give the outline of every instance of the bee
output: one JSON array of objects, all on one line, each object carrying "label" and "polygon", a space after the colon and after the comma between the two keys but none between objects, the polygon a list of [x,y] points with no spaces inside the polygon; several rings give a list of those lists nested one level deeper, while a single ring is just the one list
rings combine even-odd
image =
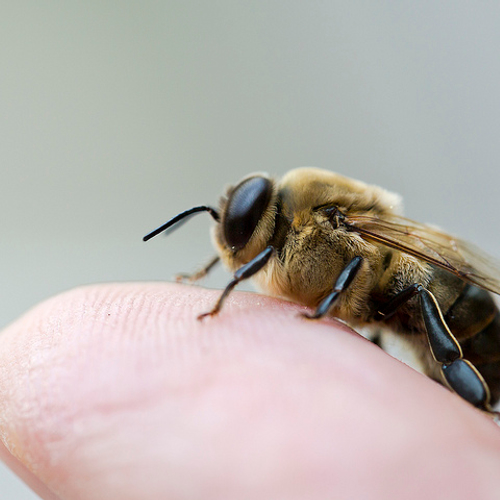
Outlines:
[{"label": "bee", "polygon": [[143,238],[145,242],[198,212],[208,212],[216,222],[212,230],[212,239],[218,254],[205,268],[190,277],[191,281],[201,278],[220,260],[234,275],[212,310],[199,316],[200,319],[218,314],[227,297],[240,281],[251,278],[264,293],[287,299],[311,308],[315,312],[303,314],[307,319],[317,319],[328,315],[339,318],[354,327],[377,327],[403,336],[411,344],[427,375],[448,387],[477,408],[493,414],[492,406],[500,399],[500,315],[491,293],[500,294],[500,266],[476,247],[437,229],[402,217],[400,197],[383,189],[324,170],[313,168],[300,168],[288,172],[279,182],[262,173],[252,174],[228,189],[217,210],[208,206],[198,206],[181,213]]}]

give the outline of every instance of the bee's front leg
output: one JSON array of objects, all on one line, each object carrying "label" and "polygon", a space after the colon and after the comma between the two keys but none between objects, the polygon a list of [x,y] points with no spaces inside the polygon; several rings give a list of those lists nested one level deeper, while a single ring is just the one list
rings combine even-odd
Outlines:
[{"label": "bee's front leg", "polygon": [[262,269],[269,260],[275,251],[274,247],[268,246],[252,260],[240,268],[234,273],[233,280],[227,285],[213,309],[206,313],[201,314],[197,317],[200,320],[208,316],[216,315],[220,310],[226,298],[239,282],[252,276]]}]

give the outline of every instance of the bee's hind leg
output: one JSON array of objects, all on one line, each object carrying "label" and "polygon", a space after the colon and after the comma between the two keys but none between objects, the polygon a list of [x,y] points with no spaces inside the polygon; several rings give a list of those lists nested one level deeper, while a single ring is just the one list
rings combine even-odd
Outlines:
[{"label": "bee's hind leg", "polygon": [[433,294],[420,284],[416,283],[407,288],[395,296],[379,312],[377,319],[386,319],[396,312],[398,308],[417,294],[419,297],[421,310],[426,329],[429,346],[433,357],[440,365],[441,374],[449,387],[464,399],[478,408],[493,414],[490,404],[490,390],[484,379],[472,363],[463,358],[462,350],[459,343],[447,326],[437,302]]},{"label": "bee's hind leg", "polygon": [[485,411],[492,412],[490,404],[490,390],[484,379],[472,363],[464,359],[460,345],[446,325],[438,304],[434,296],[422,286],[419,292],[419,297],[428,338],[432,354],[436,361],[440,363],[443,376],[451,389],[475,406]]}]

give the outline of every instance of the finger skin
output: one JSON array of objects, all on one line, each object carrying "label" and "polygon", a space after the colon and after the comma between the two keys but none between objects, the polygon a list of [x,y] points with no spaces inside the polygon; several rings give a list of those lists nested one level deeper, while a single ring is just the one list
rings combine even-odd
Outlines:
[{"label": "finger skin", "polygon": [[[42,481],[9,452],[5,446],[0,441],[0,459],[28,485],[33,491],[37,492],[40,497],[47,500],[59,500],[59,497],[54,494]],[[2,494],[3,499],[3,490],[0,486],[0,490]],[[2,435],[3,438],[7,437]]]},{"label": "finger skin", "polygon": [[446,390],[392,358],[344,326],[332,320],[311,322],[299,317],[300,307],[255,294],[233,293],[218,316],[197,322],[196,315],[211,309],[219,292],[168,284],[119,284],[80,288],[45,302],[8,327],[0,338],[0,437],[7,451],[26,468],[24,476],[47,486],[45,491],[30,482],[44,499],[83,499],[306,499],[451,498],[459,500],[498,498],[500,488],[500,431],[488,418]]}]

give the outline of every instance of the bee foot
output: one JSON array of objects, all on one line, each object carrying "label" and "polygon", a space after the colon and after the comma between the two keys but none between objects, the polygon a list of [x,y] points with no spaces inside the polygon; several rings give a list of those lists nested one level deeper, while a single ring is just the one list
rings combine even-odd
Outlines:
[{"label": "bee foot", "polygon": [[197,320],[199,321],[203,321],[205,318],[210,316],[210,317],[214,316],[219,312],[218,309],[214,309],[214,310],[204,313],[201,314],[197,316]]},{"label": "bee foot", "polygon": [[187,277],[186,275],[178,274],[174,277],[176,283],[185,283]]},{"label": "bee foot", "polygon": [[317,314],[300,313],[300,316],[305,319],[310,320],[314,320],[319,319],[319,316],[315,315]]}]

